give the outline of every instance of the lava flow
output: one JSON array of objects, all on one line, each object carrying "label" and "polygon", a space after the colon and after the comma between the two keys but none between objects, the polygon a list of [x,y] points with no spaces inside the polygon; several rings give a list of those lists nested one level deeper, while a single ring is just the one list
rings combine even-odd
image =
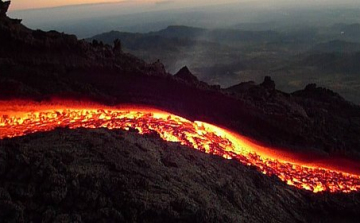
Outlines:
[{"label": "lava flow", "polygon": [[244,137],[213,125],[198,121],[193,122],[170,113],[148,108],[117,108],[91,104],[82,104],[66,101],[59,103],[41,103],[18,101],[0,102],[0,139],[15,137],[42,131],[50,131],[57,127],[82,128],[101,128],[130,130],[130,128],[138,130],[140,134],[146,134],[154,131],[158,133],[163,140],[180,143],[206,153],[221,156],[227,159],[234,159],[245,165],[252,166],[268,176],[274,175],[289,185],[315,192],[327,191],[348,193],[354,191],[360,191],[360,175],[352,174],[336,169],[296,162],[276,153],[268,153],[269,149],[251,141]]}]

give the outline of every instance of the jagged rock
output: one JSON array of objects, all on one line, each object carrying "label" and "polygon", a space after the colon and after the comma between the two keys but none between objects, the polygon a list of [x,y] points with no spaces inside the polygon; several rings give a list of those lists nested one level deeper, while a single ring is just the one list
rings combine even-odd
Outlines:
[{"label": "jagged rock", "polygon": [[317,87],[318,86],[314,83],[310,83],[312,84],[308,84],[305,88],[306,91],[311,91],[316,89]]},{"label": "jagged rock", "polygon": [[297,91],[293,93],[293,95],[305,98],[312,99],[325,102],[325,101],[329,102],[333,101],[332,102],[338,101],[339,102],[345,102],[345,99],[337,93],[329,89],[321,87],[317,87],[317,85],[313,83],[307,85],[304,90]]},{"label": "jagged rock", "polygon": [[187,66],[185,66],[179,70],[174,76],[181,79],[191,83],[195,83],[199,81],[197,77],[191,73]]},{"label": "jagged rock", "polygon": [[259,85],[267,89],[271,90],[275,90],[275,83],[271,78],[270,76],[266,76],[264,79],[263,83]]},{"label": "jagged rock", "polygon": [[6,1],[4,2],[1,0],[0,1],[0,17],[6,17],[6,14],[10,5],[10,1]]},{"label": "jagged rock", "polygon": [[232,86],[226,89],[226,91],[228,91],[234,93],[244,93],[246,92],[251,88],[255,86],[255,82],[253,81],[249,81],[247,82],[243,82],[239,84]]},{"label": "jagged rock", "polygon": [[113,49],[114,53],[121,53],[122,51],[122,45],[120,40],[119,39],[115,39],[117,40],[114,40],[114,45]]},{"label": "jagged rock", "polygon": [[160,60],[155,61],[157,62],[152,63],[149,67],[150,74],[154,75],[155,76],[166,76],[169,74],[166,71],[164,64],[160,62]]}]

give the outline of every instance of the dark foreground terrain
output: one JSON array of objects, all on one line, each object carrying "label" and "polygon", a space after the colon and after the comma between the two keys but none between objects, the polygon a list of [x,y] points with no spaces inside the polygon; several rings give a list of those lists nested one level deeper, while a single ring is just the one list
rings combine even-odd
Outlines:
[{"label": "dark foreground terrain", "polygon": [[2,140],[0,146],[0,222],[154,222],[358,222],[360,215],[360,194],[316,194],[291,188],[275,178],[270,178],[261,174],[255,170],[230,160],[225,160],[219,157],[203,154],[175,143],[165,143],[156,135],[141,136],[134,132],[112,131],[103,129],[93,130],[78,129],[78,130],[58,129],[51,132],[34,134],[23,137]]}]

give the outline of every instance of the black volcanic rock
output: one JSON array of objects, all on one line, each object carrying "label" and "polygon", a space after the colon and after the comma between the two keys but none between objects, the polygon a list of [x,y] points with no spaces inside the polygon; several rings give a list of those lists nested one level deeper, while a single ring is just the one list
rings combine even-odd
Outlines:
[{"label": "black volcanic rock", "polygon": [[122,45],[120,40],[119,39],[115,39],[114,41],[114,45],[113,49],[114,53],[121,53],[122,51]]},{"label": "black volcanic rock", "polygon": [[262,83],[259,85],[269,90],[275,90],[275,83],[271,78],[270,76],[266,76],[264,79],[263,83]]},{"label": "black volcanic rock", "polygon": [[17,138],[1,140],[0,149],[0,222],[212,222],[325,222],[358,222],[360,215],[360,194],[314,194],[287,186],[276,178],[271,178],[235,161],[205,154],[175,143],[167,143],[153,135],[145,136],[117,130],[113,131],[103,129],[91,130],[80,129],[74,130],[62,129],[46,133],[39,133]]},{"label": "black volcanic rock", "polygon": [[190,72],[190,71],[187,66],[185,66],[179,70],[174,76],[181,79],[191,83],[195,83],[199,82],[198,78]]},{"label": "black volcanic rock", "polygon": [[10,1],[7,1],[3,2],[2,0],[0,2],[0,18],[2,17],[6,17],[6,14],[10,5]]},{"label": "black volcanic rock", "polygon": [[235,93],[244,93],[246,92],[251,88],[255,86],[255,82],[253,81],[249,81],[247,82],[243,82],[236,85],[230,87],[226,89],[227,91]]},{"label": "black volcanic rock", "polygon": [[156,75],[161,76],[166,76],[170,75],[166,72],[165,67],[158,59],[157,61],[151,64],[151,69],[153,69],[153,71]]},{"label": "black volcanic rock", "polygon": [[245,82],[239,84],[225,89],[225,91],[230,93],[230,95],[234,96],[243,100],[252,105],[262,109],[264,113],[265,113],[285,118],[290,116],[299,118],[308,119],[308,115],[303,107],[297,103],[295,99],[291,97],[291,95],[275,90],[275,82],[269,77],[265,77],[264,82],[257,86],[253,81]]},{"label": "black volcanic rock", "polygon": [[304,90],[297,91],[293,93],[293,95],[305,98],[312,98],[312,99],[325,102],[325,101],[332,102],[338,101],[345,102],[345,99],[342,97],[337,93],[331,90],[321,87],[317,87],[317,85],[313,83],[314,84],[308,84],[305,88]]}]

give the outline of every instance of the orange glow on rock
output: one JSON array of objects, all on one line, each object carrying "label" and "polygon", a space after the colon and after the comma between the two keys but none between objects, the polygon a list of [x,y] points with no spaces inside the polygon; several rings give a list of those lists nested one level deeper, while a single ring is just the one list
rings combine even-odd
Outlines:
[{"label": "orange glow on rock", "polygon": [[50,131],[57,127],[82,128],[100,128],[129,130],[130,128],[138,130],[140,134],[147,134],[153,132],[157,132],[163,140],[180,143],[205,153],[216,155],[229,159],[234,159],[245,165],[255,167],[259,171],[269,176],[274,175],[287,184],[294,187],[311,191],[315,193],[324,191],[348,193],[354,191],[360,191],[360,175],[343,171],[336,168],[331,168],[331,165],[309,164],[299,160],[293,155],[268,148],[240,135],[219,127],[200,121],[193,122],[178,116],[156,109],[132,106],[112,107],[96,104],[67,101],[39,103],[26,101],[2,101],[0,105],[0,139],[16,137],[37,132]]}]

